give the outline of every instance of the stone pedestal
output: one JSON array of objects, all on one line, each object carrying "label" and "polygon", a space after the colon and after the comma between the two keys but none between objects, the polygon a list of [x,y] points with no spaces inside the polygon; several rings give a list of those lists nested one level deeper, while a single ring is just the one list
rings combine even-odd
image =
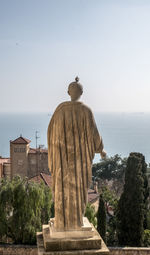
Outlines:
[{"label": "stone pedestal", "polygon": [[42,232],[38,232],[37,235],[38,255],[95,255],[93,254],[101,255],[105,254],[105,255],[109,254],[109,251],[102,239],[92,224],[90,224],[87,218],[84,218],[84,225],[80,230],[66,231],[55,231],[54,224],[54,219],[51,219],[49,225],[43,225],[43,227]]}]

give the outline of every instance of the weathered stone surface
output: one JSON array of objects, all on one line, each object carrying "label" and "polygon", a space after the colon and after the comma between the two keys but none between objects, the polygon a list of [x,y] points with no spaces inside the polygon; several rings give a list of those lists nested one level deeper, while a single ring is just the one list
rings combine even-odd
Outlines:
[{"label": "weathered stone surface", "polygon": [[49,226],[50,230],[50,234],[51,238],[60,238],[58,239],[63,238],[89,238],[94,236],[95,232],[94,227],[90,223],[86,217],[83,217],[83,226],[78,230],[74,230],[68,231],[70,230],[62,231],[56,231],[55,227],[54,226],[55,218],[51,219],[50,218]]},{"label": "weathered stone surface", "polygon": [[103,158],[106,154],[103,148],[103,143],[96,126],[92,112],[87,106],[80,102],[76,102],[81,96],[83,89],[77,77],[76,81],[70,84],[68,88],[68,93],[71,97],[71,102],[65,102],[60,104],[56,109],[52,117],[48,127],[48,156],[49,168],[53,178],[53,186],[55,210],[55,220],[51,220],[49,225],[43,227],[43,233],[39,233],[37,236],[38,250],[38,255],[93,255],[108,254],[109,251],[96,230],[93,226],[87,219],[83,217],[87,202],[87,192],[92,180],[92,175],[91,166],[95,153],[100,153]]},{"label": "weathered stone surface", "polygon": [[37,247],[32,245],[33,246],[27,245],[11,245],[7,244],[3,245],[5,244],[2,245],[1,243],[0,248],[0,255],[36,255],[38,254]]},{"label": "weathered stone surface", "polygon": [[150,255],[150,248],[142,247],[109,247],[110,253],[110,255]]},{"label": "weathered stone surface", "polygon": [[[0,255],[36,255],[38,254],[36,246],[24,245],[18,245],[0,244]],[[150,248],[138,247],[127,247],[123,248],[117,247],[109,247],[110,253],[109,255],[150,255]]]},{"label": "weathered stone surface", "polygon": [[108,255],[109,253],[109,251],[102,239],[101,240],[101,249],[87,249],[87,247],[84,248],[86,249],[78,250],[68,250],[64,251],[66,250],[56,251],[46,251],[44,248],[43,240],[43,236],[42,232],[41,232],[37,234],[38,253],[38,255],[96,255],[94,254],[99,255],[105,255],[103,254]]},{"label": "weathered stone surface", "polygon": [[77,78],[76,81],[69,85],[68,92],[71,97],[71,101],[61,103],[56,109],[52,117],[48,127],[48,156],[49,168],[53,178],[53,186],[55,210],[55,228],[57,231],[66,230],[74,230],[81,229],[83,224],[83,217],[87,202],[87,192],[92,180],[92,173],[91,169],[92,163],[95,153],[100,153],[102,157],[106,155],[103,149],[103,144],[102,139],[98,132],[92,112],[88,107],[78,100],[82,93],[83,89]]},{"label": "weathered stone surface", "polygon": [[[83,232],[79,234],[82,235],[78,238],[76,238],[76,234],[74,238],[72,237],[73,235],[70,230],[70,238],[69,236],[69,232],[67,239],[65,236],[65,231],[61,233],[61,237],[59,238],[55,238],[51,237],[50,232],[49,225],[43,225],[43,233],[42,231],[43,237],[44,247],[46,251],[60,251],[79,250],[85,250],[85,247],[87,250],[96,249],[100,249],[101,247],[101,239],[97,231],[93,228],[92,233],[93,231],[93,236],[89,238],[87,238],[84,232],[88,232],[86,231],[81,231]],[[72,232],[75,233],[75,231]]]},{"label": "weathered stone surface", "polygon": [[39,255],[106,255],[109,253],[101,250],[102,249],[98,250],[85,250],[69,251],[61,251],[61,252],[59,251],[45,252],[43,248],[43,250],[41,249],[38,254]]}]

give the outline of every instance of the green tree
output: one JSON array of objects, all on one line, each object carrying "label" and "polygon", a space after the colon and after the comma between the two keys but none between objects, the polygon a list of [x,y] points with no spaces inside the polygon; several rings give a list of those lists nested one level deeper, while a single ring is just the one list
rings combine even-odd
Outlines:
[{"label": "green tree", "polygon": [[43,224],[47,224],[50,219],[51,216],[52,218],[52,204],[53,206],[52,198],[52,194],[50,188],[43,183],[40,186],[41,190],[42,189],[44,193],[43,201],[43,205],[41,209],[41,223]]},{"label": "green tree", "polygon": [[113,210],[115,210],[118,203],[117,198],[114,192],[110,190],[108,186],[104,186],[104,184],[100,189],[101,194],[102,193],[104,201],[105,199],[106,205],[107,205],[111,206]]},{"label": "green tree", "polygon": [[150,231],[150,210],[147,210],[147,229],[149,229]]},{"label": "green tree", "polygon": [[144,224],[145,210],[145,203],[146,205],[145,196],[144,175],[146,166],[145,159],[143,155],[139,153],[130,153],[130,155],[127,162],[127,166],[125,174],[125,181],[124,190],[120,198],[118,205],[118,211],[117,215],[118,223],[118,239],[120,245],[139,246],[143,245]]},{"label": "green tree", "polygon": [[121,180],[124,179],[124,174],[126,166],[126,162],[127,160],[126,158],[122,158],[117,154],[112,157],[109,158],[109,157],[106,158],[101,160],[99,163],[95,164],[93,164],[92,170],[92,174],[94,178],[109,179],[107,180],[115,179],[113,178]]},{"label": "green tree", "polygon": [[27,244],[32,244],[36,243],[36,232],[40,230],[43,223],[47,223],[50,216],[51,199],[52,197],[50,189],[43,184],[38,184],[29,182],[27,178],[22,180],[19,176],[15,176],[12,181],[4,179],[0,182],[0,238],[9,237],[14,243]]},{"label": "green tree", "polygon": [[142,174],[144,182],[144,188],[143,186],[144,190],[143,194],[144,196],[144,202],[143,200],[144,206],[144,221],[143,225],[144,229],[147,229],[148,227],[148,219],[149,215],[148,206],[149,190],[148,180],[147,171],[147,164],[145,162],[144,156],[142,160],[143,161],[142,164],[143,168],[142,166]]},{"label": "green tree", "polygon": [[[117,244],[118,240],[117,239],[116,231],[117,225],[116,212],[118,204],[117,195],[116,197],[115,193],[110,190],[109,187],[105,186],[102,186],[100,190],[101,194],[102,193],[104,201],[105,201],[107,216],[106,233],[106,235],[107,245],[112,246],[118,245]],[[110,214],[109,210],[110,206],[112,210],[112,214]]]},{"label": "green tree", "polygon": [[87,217],[90,222],[94,225],[95,228],[97,224],[96,214],[95,211],[95,207],[92,205],[88,203],[86,207],[85,213],[85,217]]},{"label": "green tree", "polygon": [[51,205],[51,218],[54,218],[55,216],[55,211],[54,200]]},{"label": "green tree", "polygon": [[147,230],[144,230],[144,246],[149,247],[150,247],[150,230],[149,229],[145,229]]},{"label": "green tree", "polygon": [[105,242],[106,242],[106,215],[105,202],[103,198],[103,196],[104,195],[100,194],[99,201],[99,205],[97,213],[97,229],[99,233]]},{"label": "green tree", "polygon": [[109,219],[107,225],[107,245],[112,246],[117,246],[118,244],[117,231],[116,233],[117,224],[116,211],[114,211],[114,215],[109,217]]}]

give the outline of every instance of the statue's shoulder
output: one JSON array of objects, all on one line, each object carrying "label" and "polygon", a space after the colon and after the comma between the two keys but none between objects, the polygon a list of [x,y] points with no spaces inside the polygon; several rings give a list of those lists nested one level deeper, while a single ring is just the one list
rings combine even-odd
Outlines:
[{"label": "statue's shoulder", "polygon": [[92,111],[90,107],[83,103],[81,103],[81,107],[83,107],[83,109],[91,114],[92,114]]},{"label": "statue's shoulder", "polygon": [[60,113],[58,112],[64,111],[68,109],[71,109],[73,107],[80,109],[81,111],[83,110],[87,112],[92,113],[91,109],[86,105],[82,102],[79,101],[75,102],[69,101],[65,101],[58,105],[54,113],[55,114]]},{"label": "statue's shoulder", "polygon": [[55,110],[55,113],[70,105],[72,103],[70,101],[66,101],[61,103],[60,103]]},{"label": "statue's shoulder", "polygon": [[55,111],[56,112],[57,112],[63,109],[73,107],[75,106],[78,107],[82,106],[84,104],[81,102],[74,102],[70,101],[66,101],[61,103],[60,103],[57,107]]}]

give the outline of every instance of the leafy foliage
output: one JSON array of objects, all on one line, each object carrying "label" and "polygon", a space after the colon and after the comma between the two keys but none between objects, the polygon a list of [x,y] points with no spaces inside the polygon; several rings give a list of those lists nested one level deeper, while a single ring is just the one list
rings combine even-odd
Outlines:
[{"label": "leafy foliage", "polygon": [[130,153],[127,163],[127,167],[125,175],[125,181],[124,190],[119,201],[117,217],[118,221],[118,234],[119,244],[121,245],[138,246],[142,246],[143,244],[144,225],[144,221],[146,213],[147,197],[147,185],[145,185],[146,181],[145,177],[146,169],[145,159],[143,155],[139,153]]},{"label": "leafy foliage", "polygon": [[150,231],[150,210],[147,210],[147,229],[149,229]]},{"label": "leafy foliage", "polygon": [[[105,201],[105,206],[107,214],[106,234],[106,239],[107,245],[112,246],[113,246],[117,245],[118,239],[117,241],[117,236],[116,232],[117,224],[116,214],[118,203],[117,197],[116,197],[115,193],[110,190],[107,186],[102,186],[100,192],[102,193],[104,201]],[[111,206],[113,214],[110,214],[109,209]]]},{"label": "leafy foliage", "polygon": [[145,247],[149,247],[150,245],[150,230],[149,229],[145,229],[147,230],[144,230],[144,245]]},{"label": "leafy foliage", "polygon": [[99,201],[99,205],[97,213],[97,229],[99,233],[103,239],[105,242],[106,240],[106,215],[105,202],[103,198],[103,196],[104,195],[100,194]]},{"label": "leafy foliage", "polygon": [[55,216],[55,210],[54,201],[52,201],[51,208],[51,218],[54,218]]},{"label": "leafy foliage", "polygon": [[109,218],[107,225],[107,245],[112,246],[117,246],[118,244],[117,229],[117,222],[116,211],[114,211],[114,215]]},{"label": "leafy foliage", "polygon": [[28,179],[21,179],[18,175],[11,181],[4,179],[0,182],[0,214],[1,218],[0,223],[0,237],[2,238],[7,237],[11,238],[14,243],[27,244],[34,244],[36,241],[36,232],[40,230],[43,223],[47,223],[50,217],[51,198],[52,198],[50,189],[43,184],[38,184],[29,182]]},{"label": "leafy foliage", "polygon": [[118,202],[117,198],[114,192],[110,190],[108,186],[105,186],[103,185],[100,190],[101,194],[102,193],[104,201],[107,203],[105,204],[111,206],[113,210],[116,209]]},{"label": "leafy foliage", "polygon": [[95,213],[95,207],[88,203],[86,207],[85,213],[85,217],[87,217],[90,222],[96,227],[97,223],[97,219]]},{"label": "leafy foliage", "polygon": [[127,159],[125,158],[122,159],[117,153],[115,156],[108,158],[102,159],[99,163],[95,164],[93,164],[92,170],[92,174],[95,178],[108,179],[106,180],[117,179],[123,179],[126,166]]}]

